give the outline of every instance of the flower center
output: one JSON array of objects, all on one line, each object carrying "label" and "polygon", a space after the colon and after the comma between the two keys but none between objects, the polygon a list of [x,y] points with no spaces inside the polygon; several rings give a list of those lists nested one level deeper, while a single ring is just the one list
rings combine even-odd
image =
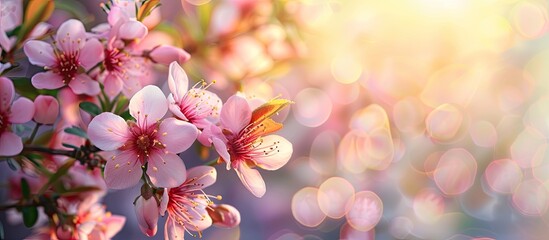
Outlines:
[{"label": "flower center", "polygon": [[66,85],[67,84],[72,80],[74,79],[78,72],[79,71],[80,63],[78,59],[78,52],[74,52],[76,53],[61,53],[57,55],[57,65],[54,67],[53,72],[63,77],[63,81]]},{"label": "flower center", "polygon": [[126,53],[121,52],[119,49],[116,48],[112,49],[105,49],[105,56],[104,65],[108,72],[121,72],[122,70],[122,66],[126,60],[127,56],[128,57]]},{"label": "flower center", "polygon": [[148,150],[151,145],[151,142],[148,135],[142,135],[137,138],[136,143],[137,148],[141,150],[142,152],[147,153],[148,153]]}]

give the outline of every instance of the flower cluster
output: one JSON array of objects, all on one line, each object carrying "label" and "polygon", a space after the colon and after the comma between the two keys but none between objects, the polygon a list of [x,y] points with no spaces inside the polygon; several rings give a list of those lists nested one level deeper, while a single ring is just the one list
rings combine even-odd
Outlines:
[{"label": "flower cluster", "polygon": [[[227,170],[234,169],[245,187],[256,197],[262,197],[266,191],[265,183],[256,168],[276,170],[288,163],[293,151],[292,144],[282,136],[272,135],[284,126],[272,118],[292,102],[278,97],[267,100],[246,97],[245,93],[228,89],[212,88],[217,82],[189,78],[184,68],[196,75],[196,65],[186,66],[195,50],[199,59],[209,59],[203,66],[214,64],[201,50],[208,51],[210,44],[197,38],[186,44],[185,51],[177,41],[158,30],[167,28],[160,21],[158,9],[160,0],[113,0],[100,5],[108,20],[86,30],[86,22],[73,18],[51,17],[57,2],[36,0],[24,4],[20,1],[2,1],[0,35],[0,159],[5,160],[14,172],[10,177],[10,197],[0,209],[10,211],[12,222],[22,222],[28,227],[36,226],[29,239],[109,239],[121,230],[127,217],[111,214],[101,201],[110,189],[124,189],[139,186],[141,190],[133,203],[138,226],[146,236],[154,236],[157,231],[158,219],[163,216],[167,218],[163,233],[166,239],[183,239],[185,235],[202,236],[202,231],[213,225],[224,228],[232,228],[240,224],[240,213],[235,207],[223,202],[220,195],[206,193],[204,189],[216,183],[218,171],[215,166],[224,162]],[[232,34],[228,26],[218,26],[219,13],[209,13],[214,19],[211,36],[221,40]],[[205,159],[181,158],[194,144]],[[243,19],[252,14],[257,5],[238,5]],[[35,67],[24,65],[23,57]],[[22,66],[28,74],[21,76]],[[233,26],[238,21],[231,18]]]}]

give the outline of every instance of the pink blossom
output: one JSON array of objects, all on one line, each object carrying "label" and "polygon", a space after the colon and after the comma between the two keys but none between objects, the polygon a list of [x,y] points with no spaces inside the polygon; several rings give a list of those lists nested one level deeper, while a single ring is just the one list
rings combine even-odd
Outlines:
[{"label": "pink blossom", "polygon": [[[168,216],[165,226],[164,233],[165,239],[184,239],[184,232],[197,231],[201,236],[201,231],[212,225],[212,219],[209,215],[207,209],[212,203],[210,199],[211,196],[205,194],[202,189],[212,185],[216,180],[217,174],[215,168],[208,166],[199,166],[187,170],[187,178],[184,183],[177,187],[169,189],[165,189],[162,198],[160,208],[160,212],[163,217],[167,210]],[[221,197],[214,197],[218,199]]]},{"label": "pink blossom", "polygon": [[15,38],[8,38],[6,32],[13,30],[16,27],[21,24],[23,15],[23,7],[22,0],[3,0],[0,4],[0,49],[4,49],[6,52],[10,50],[15,42]]},{"label": "pink blossom", "polygon": [[33,119],[38,123],[47,124],[51,124],[55,123],[59,113],[59,103],[55,97],[45,95],[37,96],[34,102],[35,111]]},{"label": "pink blossom", "polygon": [[143,168],[146,164],[146,173],[154,185],[158,187],[172,187],[179,186],[185,179],[185,166],[181,158],[176,155],[190,147],[199,133],[194,125],[172,118],[161,120],[168,109],[167,101],[161,90],[155,86],[146,86],[132,97],[129,104],[130,115],[135,118],[136,122],[131,121],[127,122],[119,116],[108,112],[103,113],[95,117],[90,123],[88,129],[88,135],[93,144],[102,150],[109,151],[104,173],[108,188],[122,189],[135,185],[141,177]]},{"label": "pink blossom", "polygon": [[135,211],[138,223],[141,231],[146,235],[150,237],[154,236],[157,231],[157,224],[159,216],[159,205],[157,201],[154,197],[150,196],[147,200],[143,196],[139,196],[135,204]]},{"label": "pink blossom", "polygon": [[21,152],[23,148],[23,146],[21,138],[11,131],[11,124],[24,123],[30,121],[34,114],[34,109],[33,102],[27,98],[21,97],[13,101],[15,92],[13,82],[9,79],[4,77],[0,77],[0,156],[8,156],[15,155]]},{"label": "pink blossom", "polygon": [[257,197],[262,197],[265,193],[266,189],[265,184],[259,172],[252,167],[259,167],[266,170],[277,170],[286,164],[292,155],[293,149],[292,145],[289,141],[282,137],[277,135],[266,135],[277,130],[282,126],[267,127],[267,123],[272,124],[271,118],[264,118],[260,121],[252,121],[252,111],[247,100],[243,97],[238,95],[234,95],[227,100],[220,114],[221,129],[216,130],[214,125],[210,128],[209,139],[212,143],[222,159],[227,162],[227,167],[229,170],[229,165],[234,168],[238,176],[246,188]]},{"label": "pink blossom", "polygon": [[191,57],[189,53],[188,53],[184,50],[183,49],[168,45],[160,45],[154,48],[153,48],[149,54],[150,57],[154,62],[167,65],[175,61],[176,62],[182,63],[188,61]]},{"label": "pink blossom", "polygon": [[32,40],[27,42],[24,47],[25,54],[29,57],[29,61],[35,65],[44,66],[48,71],[35,74],[32,78],[32,82],[33,86],[39,89],[57,89],[67,85],[71,88],[74,93],[78,94],[97,95],[100,91],[99,83],[85,73],[98,63],[103,60],[104,56],[102,44],[96,39],[86,39],[86,33],[83,25],[79,20],[70,19],[63,23],[58,29],[53,46],[43,41]]},{"label": "pink blossom", "polygon": [[218,227],[227,228],[231,228],[235,227],[239,225],[241,219],[239,211],[234,207],[230,205],[224,204],[214,205],[208,208],[208,212],[213,221],[213,224]]},{"label": "pink blossom", "polygon": [[185,72],[177,62],[172,62],[169,67],[168,85],[171,92],[168,97],[170,111],[178,118],[193,124],[199,129],[203,129],[218,121],[222,103],[219,97],[215,94],[209,91],[205,90],[206,85],[204,84],[197,88],[195,87],[189,89],[189,81]]}]

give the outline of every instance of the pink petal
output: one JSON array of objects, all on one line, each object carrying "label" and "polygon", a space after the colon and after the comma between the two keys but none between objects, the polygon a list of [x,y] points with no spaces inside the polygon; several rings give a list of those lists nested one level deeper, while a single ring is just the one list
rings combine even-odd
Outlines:
[{"label": "pink petal", "polygon": [[13,82],[9,79],[5,77],[0,77],[0,112],[6,112],[9,108],[10,110],[12,102],[14,95],[14,91],[15,93]]},{"label": "pink petal", "polygon": [[108,14],[108,20],[109,24],[113,26],[116,25],[117,22],[122,20],[123,21],[128,21],[129,19],[127,15],[123,12],[121,8],[117,6],[113,6],[110,10]]},{"label": "pink petal", "polygon": [[135,206],[135,212],[139,227],[144,234],[150,237],[154,236],[157,231],[157,225],[159,214],[158,205],[154,197],[149,198],[147,200],[140,196],[137,200]]},{"label": "pink petal", "polygon": [[174,118],[167,118],[162,121],[159,127],[159,133],[158,137],[160,142],[166,145],[166,150],[172,153],[177,154],[186,150],[193,144],[196,139],[198,135],[198,131],[196,127],[190,123],[178,120]]},{"label": "pink petal", "polygon": [[181,225],[177,224],[175,221],[170,218],[169,217],[165,224],[164,235],[164,239],[184,239],[185,228]]},{"label": "pink petal", "polygon": [[231,159],[230,156],[229,152],[228,152],[226,144],[221,139],[214,137],[212,140],[212,142],[216,150],[216,151],[220,156],[226,163],[226,169],[229,170],[230,168]]},{"label": "pink petal", "polygon": [[34,105],[32,101],[26,98],[22,97],[21,97],[16,100],[13,103],[11,107],[11,112],[8,118],[8,121],[12,123],[23,123],[27,122],[31,120],[34,114]]},{"label": "pink petal", "polygon": [[163,195],[160,204],[160,209],[159,209],[161,217],[162,216],[164,216],[167,209],[167,207],[169,200],[169,189],[165,188],[164,187]]},{"label": "pink petal", "polygon": [[31,80],[33,86],[38,89],[57,89],[62,87],[66,84],[63,81],[62,77],[50,71],[46,71],[48,72],[41,72],[34,75]]},{"label": "pink petal", "polygon": [[118,36],[123,39],[127,40],[140,39],[146,36],[148,32],[148,30],[146,26],[142,23],[138,21],[136,21],[130,20],[130,21],[123,23],[120,27],[118,32]]},{"label": "pink petal", "polygon": [[245,187],[256,197],[261,198],[265,194],[266,190],[265,182],[263,180],[259,172],[255,169],[249,168],[243,160],[237,164],[235,171]]},{"label": "pink petal", "polygon": [[54,124],[59,114],[59,103],[56,98],[46,95],[40,95],[35,98],[34,107],[35,111],[33,119],[38,123],[47,124]]},{"label": "pink petal", "polygon": [[207,211],[205,206],[209,204],[209,203],[206,199],[196,198],[193,200],[199,203],[197,204],[203,205],[201,206],[196,208],[189,212],[189,214],[191,217],[191,223],[188,229],[188,230],[193,231],[201,231],[211,226],[213,221],[212,220]]},{"label": "pink petal", "polygon": [[221,111],[220,117],[221,123],[223,127],[229,130],[234,134],[238,134],[244,127],[250,123],[251,117],[251,110],[245,98],[237,95],[232,95],[227,101],[223,107]]},{"label": "pink petal", "polygon": [[188,83],[189,81],[187,76],[185,72],[177,62],[172,62],[169,66],[168,85],[171,92],[174,96],[175,101],[179,103],[188,90]]},{"label": "pink petal", "polygon": [[22,141],[20,137],[15,134],[14,133],[5,131],[6,132],[0,132],[0,156],[11,156],[19,154],[22,151],[23,147]]},{"label": "pink petal", "polygon": [[209,117],[207,118],[209,122],[213,123],[217,123],[219,121],[220,113],[222,109],[222,102],[218,95],[214,93],[207,90],[203,90],[199,92],[204,95],[203,96],[205,106],[209,106],[208,109],[210,109]]},{"label": "pink petal", "polygon": [[170,67],[174,63],[183,63],[187,61],[191,58],[191,55],[184,50],[183,49],[168,45],[160,45],[155,48],[150,52],[149,56],[154,62],[166,65],[170,64]]},{"label": "pink petal", "polygon": [[85,44],[81,50],[80,51],[79,60],[81,65],[87,70],[91,69],[93,67],[98,63],[104,59],[104,51],[103,46],[97,39],[93,38],[88,40],[87,40]]},{"label": "pink petal", "polygon": [[291,143],[283,137],[276,135],[269,135],[262,138],[263,141],[262,146],[266,147],[272,147],[273,149],[272,151],[267,153],[267,155],[259,153],[259,156],[254,159],[257,165],[262,168],[268,170],[276,170],[280,168],[286,164],[289,160],[293,152],[293,148]]},{"label": "pink petal", "polygon": [[167,98],[169,105],[169,109],[174,115],[180,119],[185,120],[183,121],[188,121],[188,120],[185,115],[181,112],[181,109],[179,105],[175,100],[172,93],[170,93]]},{"label": "pink petal", "polygon": [[186,184],[195,184],[201,188],[202,189],[207,187],[210,186],[215,183],[217,175],[216,169],[214,167],[208,166],[199,166],[191,168],[187,172],[187,177]]},{"label": "pink petal", "polygon": [[60,49],[64,52],[70,52],[77,51],[83,48],[86,41],[86,32],[82,22],[74,19],[70,19],[62,23],[57,32],[56,39],[58,45]]},{"label": "pink petal", "polygon": [[56,62],[56,58],[52,46],[48,43],[43,41],[31,40],[24,44],[24,51],[28,58],[31,63],[35,65],[44,66],[53,66]]},{"label": "pink petal", "polygon": [[69,86],[74,93],[77,94],[85,94],[90,96],[94,96],[99,94],[100,92],[100,87],[98,82],[92,79],[92,78],[85,74],[79,74],[74,79],[70,81]]},{"label": "pink petal", "polygon": [[117,149],[121,147],[127,140],[130,135],[129,129],[127,124],[123,118],[115,114],[108,112],[104,112],[92,119],[88,127],[88,131],[87,133],[90,140],[94,145],[103,150],[109,151]]},{"label": "pink petal", "polygon": [[129,105],[130,114],[135,118],[140,126],[149,126],[156,123],[158,121],[165,115],[168,109],[168,104],[166,98],[161,90],[157,86],[149,85],[134,94],[134,95],[131,99]]},{"label": "pink petal", "polygon": [[232,228],[238,226],[241,220],[241,217],[239,211],[234,207],[230,205],[224,204],[220,204],[220,205],[213,207],[215,212],[219,214],[221,217],[218,222],[217,219],[214,219],[214,225],[218,227],[228,228]]},{"label": "pink petal", "polygon": [[4,29],[0,28],[0,53],[3,48],[6,52],[10,50],[11,50],[12,45],[10,40],[6,34],[3,30]]},{"label": "pink petal", "polygon": [[105,232],[105,236],[109,239],[115,236],[123,227],[125,223],[126,219],[124,216],[114,215],[111,216],[106,218],[104,218],[102,222],[104,223],[106,227]]},{"label": "pink petal", "polygon": [[113,151],[108,153],[106,158],[107,162],[105,166],[104,175],[107,186],[112,189],[122,189],[134,186],[138,183],[141,177],[142,173],[141,165],[137,157],[133,152],[129,151]]},{"label": "pink petal", "polygon": [[114,97],[119,94],[122,90],[124,84],[122,79],[116,74],[108,74],[105,79],[103,83],[104,85],[104,90],[106,94],[110,97]]},{"label": "pink petal", "polygon": [[147,175],[149,176],[151,181],[156,187],[160,187],[171,188],[179,186],[185,181],[186,177],[186,169],[182,159],[178,156],[174,154],[169,153],[167,154],[159,152],[155,152],[150,154],[148,161]]}]

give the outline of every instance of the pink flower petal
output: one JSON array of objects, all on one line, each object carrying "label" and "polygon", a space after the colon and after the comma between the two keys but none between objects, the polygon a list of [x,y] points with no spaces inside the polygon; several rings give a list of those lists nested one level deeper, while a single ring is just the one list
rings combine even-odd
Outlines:
[{"label": "pink flower petal", "polygon": [[123,227],[125,223],[126,218],[122,216],[117,215],[113,215],[111,216],[103,219],[104,226],[106,226],[105,233],[104,233],[106,238],[109,239],[115,236]]},{"label": "pink flower petal", "polygon": [[100,87],[98,82],[92,79],[92,78],[85,74],[79,74],[74,79],[70,81],[69,86],[73,91],[76,94],[84,94],[92,96],[98,95],[100,92]]},{"label": "pink flower petal", "polygon": [[265,194],[266,190],[265,183],[260,174],[257,170],[252,168],[248,167],[244,161],[240,161],[235,169],[235,171],[245,187],[256,197],[261,198]]},{"label": "pink flower petal", "polygon": [[21,97],[16,100],[13,103],[11,108],[12,110],[8,118],[8,121],[12,123],[23,123],[27,122],[31,120],[34,114],[34,105],[32,101],[26,98],[22,97]]},{"label": "pink flower petal", "polygon": [[50,71],[46,71],[48,72],[41,72],[34,75],[31,80],[33,86],[38,89],[57,89],[62,87],[66,84],[63,81],[62,77]]},{"label": "pink flower petal", "polygon": [[9,108],[10,110],[12,102],[14,95],[14,91],[15,93],[13,82],[9,79],[5,77],[0,77],[0,112],[6,112]]},{"label": "pink flower petal", "polygon": [[70,19],[61,24],[57,32],[56,39],[59,48],[64,52],[70,52],[77,51],[83,48],[86,41],[86,32],[82,22],[74,19]]},{"label": "pink flower petal", "polygon": [[156,123],[159,120],[165,115],[168,109],[168,104],[166,98],[161,90],[157,86],[149,85],[134,94],[134,95],[131,99],[129,105],[130,114],[135,118],[140,126],[149,126]]},{"label": "pink flower petal", "polygon": [[59,103],[56,98],[46,95],[40,95],[35,98],[34,104],[34,108],[35,110],[33,119],[38,123],[47,124],[54,124],[59,114]]},{"label": "pink flower petal", "polygon": [[11,50],[12,45],[10,40],[4,31],[0,27],[0,50],[4,49],[7,53],[7,51]]},{"label": "pink flower petal", "polygon": [[205,188],[215,183],[217,175],[216,169],[214,167],[208,166],[198,166],[192,168],[187,171],[187,178],[186,183],[193,184],[195,184],[201,188]]},{"label": "pink flower petal", "polygon": [[293,148],[291,143],[283,137],[276,135],[269,135],[262,138],[263,141],[262,144],[265,148],[269,147],[269,150],[272,146],[272,151],[265,154],[258,153],[260,157],[256,157],[255,159],[257,166],[267,170],[276,170],[280,168],[286,164],[289,160],[293,152]]},{"label": "pink flower petal", "polygon": [[212,220],[207,211],[205,206],[209,204],[208,200],[200,198],[195,198],[194,201],[199,202],[197,203],[203,207],[196,207],[193,211],[189,211],[189,214],[191,218],[191,223],[189,227],[188,225],[188,230],[193,231],[201,231],[211,226],[213,221]]},{"label": "pink flower petal", "polygon": [[122,90],[123,86],[123,81],[118,75],[114,74],[108,74],[105,79],[103,83],[104,85],[104,90],[106,94],[110,97],[114,97],[119,94]]},{"label": "pink flower petal", "polygon": [[121,8],[117,6],[113,6],[110,10],[108,14],[108,20],[109,24],[113,26],[117,24],[120,21],[128,21],[129,19],[129,17],[123,12]]},{"label": "pink flower petal", "polygon": [[147,200],[140,196],[137,200],[135,206],[135,212],[139,227],[142,232],[146,235],[150,237],[154,236],[157,231],[157,225],[159,214],[158,205],[154,197],[149,198]]},{"label": "pink flower petal", "polygon": [[167,118],[162,121],[159,127],[159,133],[158,137],[160,142],[166,145],[166,150],[172,153],[177,154],[186,150],[193,144],[196,139],[198,135],[198,131],[196,127],[190,123],[178,120],[174,118]]},{"label": "pink flower petal", "polygon": [[119,37],[126,40],[139,39],[143,38],[147,35],[148,31],[147,27],[140,22],[138,21],[134,21],[130,20],[130,21],[123,23],[120,27],[118,33],[118,37]]},{"label": "pink flower petal", "polygon": [[212,142],[216,151],[220,156],[226,163],[226,169],[229,170],[231,165],[230,166],[231,160],[230,155],[227,149],[226,143],[221,140],[221,139],[214,137],[212,140]]},{"label": "pink flower petal", "polygon": [[140,179],[142,174],[141,165],[137,157],[133,152],[129,151],[112,151],[107,153],[107,162],[105,166],[104,175],[107,186],[112,189],[122,189],[134,186],[138,183]]},{"label": "pink flower petal", "polygon": [[184,236],[185,230],[183,226],[175,222],[170,218],[169,217],[165,224],[164,235],[164,239],[184,239]]},{"label": "pink flower petal", "polygon": [[170,90],[174,97],[175,101],[179,103],[188,90],[188,83],[189,81],[187,76],[185,72],[177,62],[172,62],[169,66],[168,85]]},{"label": "pink flower petal", "polygon": [[22,151],[23,147],[21,138],[15,134],[11,132],[0,132],[0,156],[12,156],[18,154]]},{"label": "pink flower petal", "polygon": [[172,93],[170,93],[167,98],[169,105],[169,109],[174,115],[180,119],[185,120],[183,121],[188,121],[188,120],[185,115],[181,112],[181,109],[178,103],[176,102]]},{"label": "pink flower petal", "polygon": [[35,65],[42,66],[53,66],[56,62],[56,58],[52,46],[48,43],[43,41],[31,40],[24,44],[24,51],[28,58],[31,63]]},{"label": "pink flower petal", "polygon": [[91,69],[93,67],[98,63],[104,59],[104,51],[103,46],[97,39],[93,38],[88,40],[83,47],[80,52],[79,59],[81,65],[87,70]]},{"label": "pink flower petal", "polygon": [[109,112],[104,112],[92,119],[88,127],[88,131],[87,133],[90,140],[94,145],[103,150],[109,151],[117,149],[121,147],[127,140],[130,135],[129,129],[127,124],[124,119],[117,115]]},{"label": "pink flower petal", "polygon": [[241,220],[241,217],[239,211],[234,207],[230,205],[225,204],[221,204],[213,207],[214,211],[219,214],[220,217],[221,215],[221,219],[213,219],[214,221],[214,225],[218,227],[227,228],[232,228],[238,226]]},{"label": "pink flower petal", "polygon": [[157,187],[162,187],[171,188],[176,187],[180,185],[185,181],[186,177],[186,169],[182,159],[178,156],[174,154],[169,153],[167,154],[159,152],[154,152],[156,153],[151,153],[148,162],[147,174],[150,178],[151,182]]},{"label": "pink flower petal", "polygon": [[183,49],[168,45],[160,45],[155,48],[151,51],[149,55],[154,62],[166,65],[170,64],[170,67],[174,63],[183,63],[187,61],[191,58],[191,55]]},{"label": "pink flower petal", "polygon": [[167,209],[168,204],[169,200],[169,189],[165,188],[164,187],[163,195],[160,204],[160,209],[159,207],[160,215],[163,216],[164,216]]},{"label": "pink flower petal", "polygon": [[227,101],[223,107],[221,111],[220,117],[221,123],[223,127],[229,130],[234,134],[238,134],[244,127],[250,123],[251,117],[251,110],[245,98],[241,96],[233,95]]}]

